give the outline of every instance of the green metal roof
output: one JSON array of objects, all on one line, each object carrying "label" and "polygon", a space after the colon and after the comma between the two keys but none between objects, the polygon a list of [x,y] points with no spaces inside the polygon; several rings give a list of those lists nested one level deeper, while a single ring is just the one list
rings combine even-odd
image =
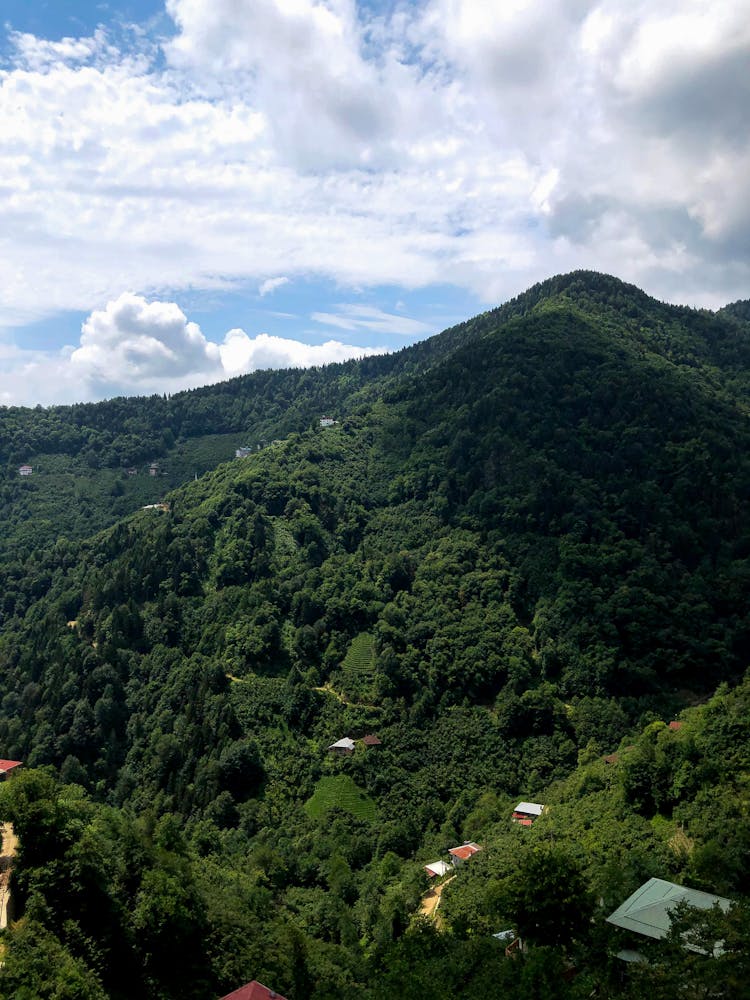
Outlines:
[{"label": "green metal roof", "polygon": [[717,902],[725,913],[731,905],[731,900],[716,895],[685,887],[657,878],[652,878],[641,886],[608,917],[607,921],[615,925],[655,939],[663,939],[669,930],[671,910],[680,902],[684,902],[693,907],[701,909],[711,909]]}]

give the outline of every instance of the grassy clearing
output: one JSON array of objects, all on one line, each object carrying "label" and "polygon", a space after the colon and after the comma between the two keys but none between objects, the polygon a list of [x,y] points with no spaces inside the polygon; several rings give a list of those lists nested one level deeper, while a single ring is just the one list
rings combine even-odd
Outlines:
[{"label": "grassy clearing", "polygon": [[372,686],[374,674],[375,659],[374,638],[371,633],[362,633],[353,639],[348,649],[337,676],[339,686],[351,697],[365,699],[372,697]]},{"label": "grassy clearing", "polygon": [[304,808],[312,818],[320,818],[330,809],[335,806],[345,810],[357,818],[369,822],[374,822],[376,814],[376,807],[374,801],[347,775],[324,776],[318,781],[314,793],[306,803]]}]

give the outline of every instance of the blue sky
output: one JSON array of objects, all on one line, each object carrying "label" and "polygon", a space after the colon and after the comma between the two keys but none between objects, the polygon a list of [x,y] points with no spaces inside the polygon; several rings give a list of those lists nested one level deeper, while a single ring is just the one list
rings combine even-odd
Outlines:
[{"label": "blue sky", "polygon": [[667,300],[714,307],[750,293],[750,0],[514,0],[491,6],[484,0],[190,0],[86,2],[0,0],[0,403],[67,402],[123,393],[175,391],[266,366],[321,363],[404,346],[509,298],[547,276],[582,266],[614,273]]}]

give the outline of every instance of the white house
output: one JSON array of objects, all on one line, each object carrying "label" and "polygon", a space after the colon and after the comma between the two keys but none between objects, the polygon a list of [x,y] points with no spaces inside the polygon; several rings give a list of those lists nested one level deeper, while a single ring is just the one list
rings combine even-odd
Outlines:
[{"label": "white house", "polygon": [[245,458],[252,454],[252,448],[248,447],[241,447],[236,449],[235,454],[235,458],[240,459]]},{"label": "white house", "polygon": [[348,755],[354,752],[355,746],[355,741],[348,736],[337,741],[328,747],[328,751],[335,754]]},{"label": "white house", "polygon": [[429,877],[441,877],[451,870],[451,866],[447,863],[441,860],[425,865],[424,867]]},{"label": "white house", "polygon": [[333,426],[336,424],[336,420],[326,416],[321,417],[319,422],[321,428],[324,428]]},{"label": "white house", "polygon": [[531,826],[536,819],[546,810],[546,806],[542,804],[522,801],[518,803],[513,812],[512,817],[513,821],[525,826]]},{"label": "white house", "polygon": [[32,465],[25,464],[20,466],[18,470],[18,474],[23,477],[31,476],[33,471]]}]

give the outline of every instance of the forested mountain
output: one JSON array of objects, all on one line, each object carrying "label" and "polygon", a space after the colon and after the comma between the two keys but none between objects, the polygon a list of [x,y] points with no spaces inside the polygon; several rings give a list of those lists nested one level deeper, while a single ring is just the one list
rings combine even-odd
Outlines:
[{"label": "forested mountain", "polygon": [[[666,306],[613,278],[581,271],[542,283],[510,303],[399,354],[312,371],[264,373],[172,397],[0,414],[7,526],[2,573],[0,753],[39,769],[7,783],[0,805],[22,836],[14,892],[23,920],[9,933],[0,993],[38,979],[37,996],[210,998],[258,977],[289,997],[486,996],[523,974],[534,996],[624,995],[637,985],[615,985],[595,897],[595,924],[575,927],[567,940],[541,936],[513,972],[491,933],[503,919],[523,925],[522,905],[509,887],[517,854],[520,885],[534,882],[545,829],[562,844],[559,879],[587,879],[607,904],[648,874],[688,879],[741,900],[750,889],[736,843],[748,840],[746,806],[732,810],[747,788],[748,733],[741,717],[750,647],[750,324],[745,303],[714,313]],[[218,436],[228,445],[265,445],[249,458],[224,464],[165,495],[166,505],[115,519],[115,500],[129,497],[121,466],[159,459],[189,481],[191,460]],[[419,864],[465,837],[487,838],[486,856],[446,891],[444,936],[413,922],[425,880]],[[57,488],[41,540],[67,535],[36,547],[33,488],[63,459],[111,486],[89,496],[90,522],[105,529],[87,538],[69,494]],[[508,831],[508,810],[518,795],[554,799],[558,825]],[[708,699],[721,683],[719,694],[671,744],[660,722]],[[339,759],[325,749],[338,738],[376,733],[383,745]],[[598,760],[624,742],[636,748],[610,771]],[[15,465],[35,459],[40,480],[18,481]],[[567,984],[558,974],[575,954],[580,975]],[[679,821],[688,827],[681,853],[670,847]],[[441,969],[447,992],[436,994],[430,964]],[[725,816],[737,839],[729,843],[716,816]],[[336,427],[318,427],[323,412],[337,417]]]}]

